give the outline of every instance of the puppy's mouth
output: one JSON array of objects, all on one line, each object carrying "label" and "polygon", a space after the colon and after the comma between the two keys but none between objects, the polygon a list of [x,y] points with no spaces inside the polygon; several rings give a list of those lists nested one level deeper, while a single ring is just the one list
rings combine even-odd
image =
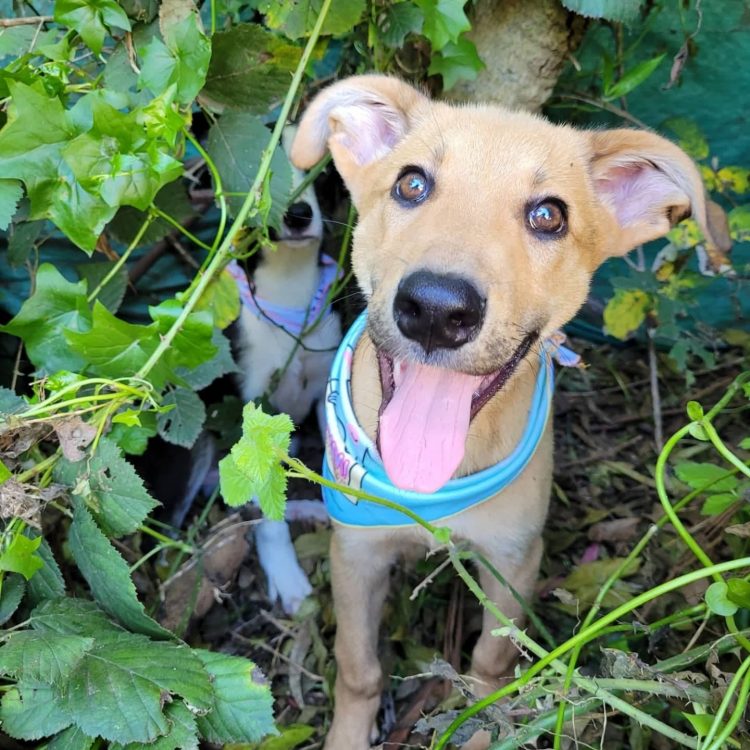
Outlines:
[{"label": "puppy's mouth", "polygon": [[393,358],[383,350],[378,351],[382,398],[378,421],[377,444],[388,477],[398,488],[431,494],[443,486],[453,475],[463,459],[468,431],[472,419],[505,385],[538,338],[536,330],[525,337],[511,356],[500,368],[487,375],[472,375],[457,371]]}]

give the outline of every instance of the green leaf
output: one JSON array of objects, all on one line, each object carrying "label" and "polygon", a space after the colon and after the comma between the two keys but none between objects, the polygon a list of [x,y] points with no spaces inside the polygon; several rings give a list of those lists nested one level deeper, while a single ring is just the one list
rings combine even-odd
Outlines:
[{"label": "green leaf", "polygon": [[124,459],[119,448],[109,438],[102,438],[93,456],[87,461],[72,462],[61,458],[55,470],[56,481],[71,487],[73,493],[85,500],[100,527],[109,536],[121,536],[135,532],[146,517],[159,504],[148,493],[135,469]]},{"label": "green leaf", "polygon": [[189,370],[185,368],[177,368],[176,372],[192,390],[200,390],[208,386],[216,379],[226,374],[237,372],[238,368],[232,357],[230,341],[218,329],[214,329],[212,340],[213,345],[218,349],[213,358],[194,368]]},{"label": "green leaf", "polygon": [[159,414],[157,421],[159,434],[165,441],[190,449],[200,435],[206,415],[205,407],[202,400],[194,391],[183,388],[177,388],[168,392],[162,401],[162,406],[173,406],[170,410]]},{"label": "green leaf", "polygon": [[623,74],[621,78],[612,85],[609,89],[604,92],[606,100],[610,100],[626,96],[649,78],[658,67],[666,55],[662,54],[651,59],[642,62]]},{"label": "green leaf", "polygon": [[71,27],[77,31],[88,46],[98,55],[101,51],[107,31],[105,26],[114,27],[127,31],[131,29],[130,23],[125,13],[114,0],[56,0],[54,5],[55,21],[62,25]]},{"label": "green leaf", "polygon": [[151,742],[170,731],[172,725],[161,708],[174,696],[180,696],[197,711],[208,711],[213,703],[212,685],[202,661],[185,645],[165,642],[153,642],[142,636],[124,633],[95,639],[95,645],[84,657],[70,676],[64,699],[65,707],[77,725],[89,736],[101,735],[107,740],[124,744],[135,742]]},{"label": "green leaf", "polygon": [[644,0],[561,0],[563,6],[569,10],[586,17],[595,18],[601,18],[612,21],[631,22],[637,19],[641,8],[644,4]]},{"label": "green leaf", "polygon": [[738,606],[728,598],[728,588],[726,583],[722,581],[711,584],[705,592],[705,598],[707,605],[711,611],[720,616],[730,616],[735,614],[738,610]]},{"label": "green leaf", "polygon": [[431,75],[440,74],[443,78],[443,90],[449,90],[460,80],[474,80],[481,69],[485,67],[477,52],[475,45],[472,41],[464,37],[455,43],[449,42],[439,51],[433,54],[428,71]]},{"label": "green leaf", "polygon": [[217,744],[236,742],[257,742],[267,735],[278,734],[273,721],[273,698],[262,674],[251,661],[234,656],[197,649],[193,652],[200,658],[212,679],[214,694],[213,708],[206,716],[198,717],[198,728],[201,736],[209,742]]},{"label": "green leaf", "polygon": [[[101,289],[96,297],[110,312],[115,313],[123,301],[128,286],[128,273],[126,267],[121,267],[118,271]],[[92,293],[111,271],[115,264],[113,261],[81,264],[76,266],[79,276],[87,282],[87,287]]]},{"label": "green leaf", "polygon": [[176,100],[183,105],[193,101],[205,83],[211,56],[211,42],[201,30],[197,14],[192,13],[181,21],[166,27],[164,42],[157,37],[153,37],[148,45],[138,50],[138,54],[143,58],[139,78],[139,86],[148,88],[157,96],[174,84],[176,87]]},{"label": "green leaf", "polygon": [[724,191],[729,190],[737,194],[742,194],[747,193],[750,189],[750,169],[737,166],[729,166],[721,168],[715,175]]},{"label": "green leaf", "polygon": [[[271,134],[258,117],[245,113],[228,113],[210,128],[207,149],[216,166],[226,192],[242,194],[249,190],[259,168],[262,154],[268,143]],[[279,227],[292,189],[292,172],[286,155],[281,148],[276,148],[271,164],[271,196],[273,202],[269,222],[272,226]],[[243,203],[243,196],[226,196],[230,211],[235,215]]]},{"label": "green leaf", "polygon": [[0,555],[0,570],[19,573],[27,580],[31,579],[34,575],[44,564],[37,552],[42,538],[30,539],[21,533],[16,533],[9,544]]},{"label": "green leaf", "polygon": [[176,702],[168,705],[165,709],[165,714],[170,726],[168,734],[157,738],[153,743],[130,743],[126,745],[115,743],[110,744],[110,750],[198,750],[199,744],[196,717],[182,702]]},{"label": "green leaf", "polygon": [[678,117],[668,119],[663,122],[661,127],[668,129],[674,133],[678,139],[678,145],[684,150],[694,159],[699,160],[707,158],[710,152],[708,142],[695,121],[691,119]]},{"label": "green leaf", "polygon": [[26,588],[26,582],[23,576],[11,573],[5,576],[2,582],[2,591],[0,595],[0,625],[5,624],[13,615],[22,601]]},{"label": "green leaf", "polygon": [[[322,0],[299,0],[292,2],[285,0],[259,0],[257,6],[259,11],[266,15],[266,23],[270,28],[282,30],[289,39],[297,39],[310,34],[317,20],[322,4]],[[321,35],[338,35],[351,31],[361,18],[366,6],[365,0],[333,0],[321,31]]]},{"label": "green leaf", "polygon": [[38,555],[44,564],[31,579],[28,584],[28,594],[31,604],[37,604],[44,600],[63,596],[65,592],[65,583],[51,549],[46,540],[42,538],[41,543],[37,550]]},{"label": "green leaf", "polygon": [[3,731],[15,739],[28,740],[37,740],[56,733],[70,726],[72,721],[68,713],[59,705],[57,696],[52,686],[24,680],[3,694],[0,706],[0,719]]},{"label": "green leaf", "polygon": [[734,494],[730,493],[721,493],[708,496],[700,511],[702,515],[713,516],[721,514],[738,501],[738,497]]},{"label": "green leaf", "polygon": [[284,516],[287,478],[283,468],[280,463],[280,457],[288,452],[293,424],[287,415],[268,416],[251,402],[243,409],[243,437],[232,447],[230,455],[225,457],[219,464],[221,491],[226,503],[233,506],[246,503],[253,495],[257,498],[264,515],[273,520],[282,520]]},{"label": "green leaf", "polygon": [[212,279],[199,299],[195,310],[208,310],[212,313],[214,325],[223,330],[238,318],[241,310],[241,305],[238,286],[231,274],[225,268],[220,274]]},{"label": "green leaf", "polygon": [[61,370],[77,371],[83,367],[84,360],[69,347],[63,335],[63,331],[83,331],[90,326],[91,315],[86,300],[86,282],[72,283],[66,280],[53,265],[45,263],[39,267],[36,277],[36,286],[33,295],[24,302],[18,314],[5,326],[0,326],[0,330],[23,339],[29,359],[40,370],[52,373]]},{"label": "green leaf", "polygon": [[[172,367],[181,367],[193,368],[210,360],[218,352],[212,341],[214,331],[212,316],[209,311],[193,311],[188,315],[173,340],[167,355],[168,360]],[[157,325],[159,334],[163,335],[167,334],[184,309],[176,299],[168,299],[157,306],[149,307],[149,314]]]},{"label": "green leaf", "polygon": [[4,387],[0,387],[0,415],[6,418],[18,413],[27,408],[27,403],[23,398],[17,395],[14,391]]},{"label": "green leaf", "polygon": [[50,740],[45,746],[45,750],[90,750],[94,742],[94,738],[89,737],[79,728],[75,726],[71,726]]},{"label": "green leaf", "polygon": [[[116,318],[100,302],[96,302],[93,310],[91,330],[84,332],[65,331],[65,336],[72,350],[88,363],[92,372],[107,377],[121,377],[125,374],[134,374],[142,367],[159,344],[158,328],[156,324],[147,326],[127,323]],[[158,387],[162,387],[169,374],[168,369],[162,360],[150,373],[150,380]]]},{"label": "green leaf", "polygon": [[639,290],[618,290],[606,305],[603,316],[606,330],[609,334],[619,339],[623,340],[640,327],[652,305],[651,295]]},{"label": "green leaf", "polygon": [[698,421],[702,419],[704,415],[703,409],[700,403],[696,401],[691,400],[686,404],[686,409],[688,416],[691,420]]},{"label": "green leaf", "polygon": [[130,576],[129,566],[96,525],[91,515],[79,499],[74,498],[75,511],[70,529],[69,542],[71,552],[96,601],[100,604],[102,608],[131,630],[156,637],[169,637],[172,635],[146,614],[142,604],[138,600],[135,588]]},{"label": "green leaf", "polygon": [[30,619],[32,627],[36,630],[67,635],[91,636],[99,638],[103,635],[115,635],[124,632],[120,626],[115,623],[93,602],[87,600],[68,597],[61,597],[57,599],[46,600],[32,611]]},{"label": "green leaf", "polygon": [[72,635],[66,635],[36,631],[23,631],[10,634],[5,643],[0,649],[0,673],[11,676],[15,679],[54,685],[58,686],[66,682],[70,674],[84,656],[94,645],[94,638]]},{"label": "green leaf", "polygon": [[727,599],[741,607],[750,609],[750,582],[739,578],[733,578],[726,581],[727,589]]},{"label": "green leaf", "polygon": [[43,228],[45,222],[39,221],[16,223],[12,228],[12,232],[8,241],[8,251],[7,258],[10,265],[14,267],[22,266],[28,259]]},{"label": "green leaf", "polygon": [[6,230],[9,226],[12,219],[16,211],[17,205],[23,194],[23,189],[21,184],[18,180],[4,179],[0,179],[0,230]]},{"label": "green leaf", "polygon": [[738,206],[731,209],[727,215],[730,233],[731,238],[737,242],[743,242],[750,241],[750,204]]},{"label": "green leaf", "polygon": [[157,434],[156,417],[154,413],[142,411],[139,416],[141,426],[135,426],[118,423],[114,423],[109,433],[108,438],[119,447],[125,454],[139,455],[143,454],[150,438]]},{"label": "green leaf", "polygon": [[242,24],[223,32],[216,33],[212,38],[212,55],[205,86],[201,96],[229,109],[240,109],[263,115],[284,98],[289,85],[290,78],[300,59],[302,49],[286,42],[257,24]]},{"label": "green leaf", "polygon": [[421,11],[411,1],[388,4],[378,19],[378,37],[383,44],[394,49],[402,47],[406,38],[410,34],[419,34],[422,30],[424,17]]},{"label": "green leaf", "polygon": [[706,736],[710,730],[715,718],[713,714],[694,714],[686,712],[681,712],[682,716],[689,722],[698,736],[702,738]]},{"label": "green leaf", "polygon": [[457,43],[461,34],[470,29],[471,25],[463,9],[467,0],[415,0],[415,4],[421,9],[424,15],[422,34],[430,41],[433,52],[440,51],[450,42]]},{"label": "green leaf", "polygon": [[714,464],[685,461],[675,466],[675,473],[680,480],[695,490],[700,489],[710,484],[711,492],[724,492],[736,489],[738,483],[737,476],[729,475],[726,469]]}]

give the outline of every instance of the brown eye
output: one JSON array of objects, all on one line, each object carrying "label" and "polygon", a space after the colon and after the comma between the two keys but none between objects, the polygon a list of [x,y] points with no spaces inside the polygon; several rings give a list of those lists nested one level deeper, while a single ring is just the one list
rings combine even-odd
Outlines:
[{"label": "brown eye", "polygon": [[407,167],[402,171],[392,189],[392,196],[398,201],[406,206],[412,206],[421,203],[429,194],[433,184],[431,179],[422,169],[415,167]]},{"label": "brown eye", "polygon": [[532,206],[527,213],[527,221],[531,229],[535,232],[542,235],[560,235],[564,233],[567,228],[567,221],[565,204],[556,200],[547,199]]}]

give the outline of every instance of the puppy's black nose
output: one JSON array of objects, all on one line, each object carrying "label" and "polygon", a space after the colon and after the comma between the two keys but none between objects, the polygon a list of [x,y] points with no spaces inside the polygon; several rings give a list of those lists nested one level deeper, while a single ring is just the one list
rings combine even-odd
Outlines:
[{"label": "puppy's black nose", "polygon": [[416,271],[401,281],[394,300],[394,317],[400,331],[408,338],[418,342],[427,353],[437,348],[458,348],[473,339],[481,328],[484,316],[485,300],[471,283],[457,276],[436,274],[428,271]]},{"label": "puppy's black nose", "polygon": [[311,224],[313,216],[313,209],[307,202],[301,201],[291,205],[284,216],[284,222],[291,230],[304,230]]}]

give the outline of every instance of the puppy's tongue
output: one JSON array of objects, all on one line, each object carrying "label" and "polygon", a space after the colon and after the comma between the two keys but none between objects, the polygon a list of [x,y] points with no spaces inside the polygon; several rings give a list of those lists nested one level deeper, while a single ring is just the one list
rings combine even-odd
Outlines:
[{"label": "puppy's tongue", "polygon": [[386,472],[391,481],[400,488],[429,494],[439,489],[452,477],[462,460],[470,421],[472,396],[483,378],[417,363],[394,363],[394,393],[379,419],[379,448]]}]

